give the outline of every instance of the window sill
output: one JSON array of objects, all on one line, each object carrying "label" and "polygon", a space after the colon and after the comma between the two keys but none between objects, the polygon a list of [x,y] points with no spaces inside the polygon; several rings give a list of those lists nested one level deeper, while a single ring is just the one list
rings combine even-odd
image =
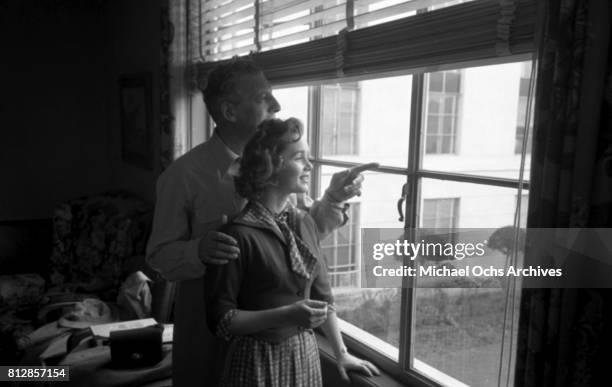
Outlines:
[{"label": "window sill", "polygon": [[337,370],[335,357],[331,346],[325,337],[318,333],[316,334],[319,346],[319,350],[321,357],[321,365],[324,382],[324,386],[349,386],[347,385],[363,387],[401,387],[406,385],[394,379],[388,374],[382,371],[380,376],[368,377],[355,372],[348,373],[351,379],[351,383],[349,384],[343,382],[340,375]]}]

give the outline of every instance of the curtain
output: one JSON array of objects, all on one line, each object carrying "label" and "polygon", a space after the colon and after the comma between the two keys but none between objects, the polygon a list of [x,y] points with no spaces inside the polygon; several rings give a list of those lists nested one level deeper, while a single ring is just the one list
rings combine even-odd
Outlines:
[{"label": "curtain", "polygon": [[[538,3],[538,54],[536,100],[528,223],[528,228],[612,228],[612,68],[610,53],[611,40],[612,3],[607,0],[544,0]],[[522,294],[515,378],[516,386],[597,386],[610,385],[608,371],[612,348],[612,289],[594,288],[566,289],[523,289]],[[583,261],[571,267],[574,275],[587,277],[596,270],[591,262]],[[524,259],[529,263],[528,253]]]},{"label": "curtain", "polygon": [[191,134],[189,119],[189,94],[186,90],[186,72],[188,60],[187,39],[188,28],[187,23],[187,10],[184,0],[161,0],[161,37],[160,90],[160,122],[161,171],[170,165],[175,159],[189,150]]}]

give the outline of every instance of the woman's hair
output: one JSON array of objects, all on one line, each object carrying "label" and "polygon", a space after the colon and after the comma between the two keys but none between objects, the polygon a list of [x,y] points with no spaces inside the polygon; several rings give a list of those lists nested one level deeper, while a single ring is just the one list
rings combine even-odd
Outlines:
[{"label": "woman's hair", "polygon": [[256,132],[245,147],[240,162],[240,175],[235,178],[235,187],[239,195],[248,199],[257,199],[267,187],[274,185],[279,170],[282,166],[283,162],[281,154],[289,144],[297,142],[302,138],[303,126],[297,118],[290,118],[286,120],[274,119],[264,120],[258,127]]}]

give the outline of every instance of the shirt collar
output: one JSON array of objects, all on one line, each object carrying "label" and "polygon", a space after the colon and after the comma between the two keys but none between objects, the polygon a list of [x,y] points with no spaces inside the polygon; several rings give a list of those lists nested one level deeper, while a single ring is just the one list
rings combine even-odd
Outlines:
[{"label": "shirt collar", "polygon": [[217,134],[216,129],[210,140],[213,146],[216,151],[216,158],[219,166],[219,170],[223,176],[237,176],[239,168],[238,160],[239,156],[226,145],[218,134]]}]

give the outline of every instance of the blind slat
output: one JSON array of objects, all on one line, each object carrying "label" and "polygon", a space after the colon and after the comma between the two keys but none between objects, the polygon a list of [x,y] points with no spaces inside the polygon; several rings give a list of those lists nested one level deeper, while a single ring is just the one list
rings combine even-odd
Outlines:
[{"label": "blind slat", "polygon": [[262,45],[265,45],[267,47],[272,47],[288,43],[289,42],[296,41],[313,37],[320,35],[328,36],[340,30],[346,26],[346,20],[342,20],[340,21],[331,23],[314,28],[290,34],[277,38],[262,40]]},{"label": "blind slat", "polygon": [[229,26],[239,21],[248,17],[254,17],[254,8],[246,8],[246,9],[231,14],[221,18],[214,19],[210,18],[211,19],[204,18],[203,20],[201,15],[196,15],[197,21],[202,20],[203,29],[208,29],[221,28]]},{"label": "blind slat", "polygon": [[253,0],[234,0],[221,6],[222,1],[210,1],[205,4],[205,10],[202,14],[203,20],[216,18],[226,14],[230,14],[234,12],[239,8],[240,8],[255,4]]},{"label": "blind slat", "polygon": [[266,24],[270,26],[262,28],[262,33],[271,33],[296,26],[302,25],[319,21],[323,18],[329,18],[338,16],[344,14],[345,8],[346,6],[342,5],[329,8],[319,12],[300,17],[285,22],[281,22],[274,24],[266,23],[264,18],[264,27]]},{"label": "blind slat", "polygon": [[255,25],[255,20],[251,19],[244,22],[227,27],[221,28],[217,30],[205,30],[202,36],[208,36],[213,35],[219,38],[219,40],[227,40],[220,37],[228,34],[232,34],[244,30],[251,29],[251,33]]},{"label": "blind slat", "polygon": [[[320,0],[310,0],[302,1],[298,0],[296,1],[292,1],[282,6],[278,6],[277,2],[269,1],[262,3],[262,20],[279,19],[307,10],[315,10],[316,7],[321,6],[323,2]],[[347,0],[341,0],[340,5],[344,5]]]},{"label": "blind slat", "polygon": [[358,25],[376,21],[382,19],[403,13],[412,12],[432,6],[448,2],[448,0],[414,0],[407,3],[402,3],[386,7],[372,11],[359,13],[354,16],[355,22]]}]

